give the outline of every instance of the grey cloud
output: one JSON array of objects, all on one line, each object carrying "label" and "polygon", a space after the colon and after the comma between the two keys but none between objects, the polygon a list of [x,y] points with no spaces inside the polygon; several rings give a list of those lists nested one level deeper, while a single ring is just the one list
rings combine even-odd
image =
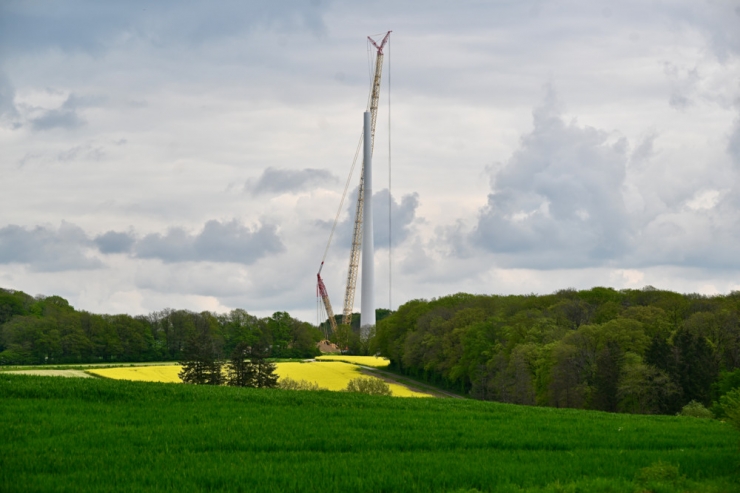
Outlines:
[{"label": "grey cloud", "polygon": [[740,31],[738,27],[738,11],[739,7],[730,5],[735,2],[708,2],[700,5],[694,2],[688,2],[692,11],[687,14],[685,18],[687,22],[693,23],[703,30],[710,41],[718,60],[725,61],[730,54],[740,55]]},{"label": "grey cloud", "polygon": [[641,164],[649,160],[654,154],[654,142],[657,137],[657,133],[651,133],[642,139],[637,145],[630,155],[630,163],[635,164]]},{"label": "grey cloud", "polygon": [[130,251],[135,241],[134,236],[128,233],[112,231],[112,230],[98,236],[93,240],[100,252],[106,254],[125,253]]},{"label": "grey cloud", "polygon": [[5,74],[0,70],[0,125],[5,125],[14,130],[20,128],[22,125],[19,119],[19,113],[15,103],[15,89]]},{"label": "grey cloud", "polygon": [[10,118],[17,117],[18,113],[14,103],[15,93],[14,88],[4,73],[0,72],[0,117],[6,117]]},{"label": "grey cloud", "polygon": [[9,225],[0,229],[0,264],[27,264],[33,271],[50,272],[93,269],[102,267],[102,263],[98,259],[87,255],[86,250],[91,247],[91,242],[83,230],[72,224],[63,222],[57,230],[41,226],[30,229],[15,225]]},{"label": "grey cloud", "polygon": [[736,246],[740,240],[740,214],[738,214],[738,196],[729,194],[714,207],[702,210],[690,211],[670,211],[655,216],[637,232],[634,249],[628,258],[629,264],[641,267],[648,267],[658,265],[668,265],[690,267],[704,269],[739,269],[740,263]]},{"label": "grey cloud", "polygon": [[325,29],[322,17],[326,7],[320,2],[308,2],[300,0],[289,0],[278,2],[242,2],[216,1],[204,3],[194,1],[178,2],[169,1],[159,2],[133,1],[120,3],[79,0],[61,3],[41,4],[25,2],[0,2],[0,47],[10,52],[37,51],[52,47],[67,51],[79,51],[96,55],[103,53],[123,35],[138,38],[159,46],[176,43],[201,43],[209,39],[227,37],[261,26],[281,30],[303,28],[320,35]]},{"label": "grey cloud", "polygon": [[690,100],[685,95],[675,89],[669,97],[669,105],[675,109],[684,109],[690,106]]},{"label": "grey cloud", "polygon": [[135,256],[141,258],[152,258],[159,259],[166,263],[192,261],[235,262],[248,265],[267,255],[283,252],[285,248],[274,225],[262,225],[258,228],[251,229],[234,220],[222,223],[215,220],[207,221],[201,233],[193,235],[180,228],[172,228],[165,235],[149,234],[134,245]]},{"label": "grey cloud", "polygon": [[57,159],[60,161],[71,161],[79,159],[100,160],[105,154],[103,148],[99,147],[94,147],[88,144],[86,145],[78,145],[57,154]]},{"label": "grey cloud", "polygon": [[[391,197],[390,209],[391,213],[391,232],[390,239],[394,247],[400,244],[409,237],[411,230],[411,225],[415,219],[416,211],[419,205],[418,193],[404,195],[399,203],[395,198]],[[373,204],[374,226],[373,231],[375,248],[388,248],[389,242],[389,227],[388,223],[389,215],[389,193],[387,188],[373,194]]]},{"label": "grey cloud", "polygon": [[701,78],[696,67],[692,69],[682,69],[673,64],[666,62],[664,66],[664,72],[671,82],[671,93],[669,99],[669,105],[675,109],[680,110],[685,109],[693,104],[692,98],[696,91],[696,87]]},{"label": "grey cloud", "polygon": [[30,120],[31,125],[34,130],[49,130],[55,128],[67,128],[72,129],[80,126],[83,122],[74,110],[63,109],[47,110],[41,115]]},{"label": "grey cloud", "polygon": [[35,117],[30,120],[31,125],[34,130],[47,130],[55,128],[75,128],[80,126],[85,122],[78,116],[78,109],[85,107],[94,106],[101,102],[101,98],[91,97],[81,97],[71,93],[60,108],[45,111],[39,116]]},{"label": "grey cloud", "polygon": [[[688,25],[698,30],[709,41],[709,47],[718,60],[724,62],[733,54],[740,54],[740,30],[738,30],[738,8],[734,0],[725,0],[705,2],[698,2],[691,0],[678,0],[665,5],[638,2],[634,4],[644,8],[640,17],[640,10],[623,8],[626,11],[630,11],[639,16],[631,18],[632,23],[649,21],[659,17],[674,29]],[[656,6],[660,7],[658,9],[650,8]],[[643,15],[649,12],[651,15]]]},{"label": "grey cloud", "polygon": [[[392,247],[399,245],[409,238],[412,231],[412,225],[416,217],[416,211],[419,205],[418,192],[402,196],[400,202],[393,196],[391,203]],[[375,248],[380,249],[388,248],[389,234],[388,222],[389,194],[388,189],[383,189],[373,194],[373,236]],[[357,188],[347,197],[347,218],[338,224],[333,244],[341,249],[349,249],[352,241],[358,189]],[[321,225],[330,229],[332,223],[328,221],[317,221]]]},{"label": "grey cloud", "polygon": [[80,1],[64,3],[38,4],[22,2],[3,2],[0,8],[0,45],[6,46],[6,50],[21,51],[38,50],[54,46],[63,50],[78,50],[94,54],[101,50],[109,38],[122,30],[141,10],[142,6],[132,2],[121,4]]},{"label": "grey cloud", "polygon": [[260,177],[255,180],[248,180],[245,186],[245,190],[254,194],[282,193],[299,191],[314,186],[323,184],[336,182],[337,178],[327,170],[308,168],[298,170],[284,169],[278,169],[270,167],[264,171]]},{"label": "grey cloud", "polygon": [[740,166],[740,116],[734,122],[729,138],[728,147],[728,151],[734,162],[737,166]]},{"label": "grey cloud", "polygon": [[610,145],[607,133],[590,127],[580,127],[575,123],[566,124],[560,116],[554,94],[551,89],[544,104],[534,111],[534,130],[522,138],[521,145],[506,164],[492,179],[492,191],[488,197],[488,204],[481,212],[471,238],[474,244],[484,249],[505,255],[512,266],[546,268],[597,265],[620,256],[628,244],[627,218],[620,191],[626,177],[627,145],[624,139]]}]

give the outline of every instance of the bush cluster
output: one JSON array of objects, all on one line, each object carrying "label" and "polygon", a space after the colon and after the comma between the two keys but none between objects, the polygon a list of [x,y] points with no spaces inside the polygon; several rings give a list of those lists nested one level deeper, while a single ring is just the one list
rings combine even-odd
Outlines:
[{"label": "bush cluster", "polygon": [[685,405],[679,414],[683,416],[688,416],[692,417],[710,419],[714,417],[711,411],[707,409],[704,405],[696,401],[692,401]]},{"label": "bush cluster", "polygon": [[391,396],[392,394],[390,387],[387,383],[380,379],[372,377],[358,377],[349,381],[344,391],[349,392],[364,393],[362,394],[385,396]]},{"label": "bush cluster", "polygon": [[328,389],[321,387],[315,382],[310,382],[303,379],[299,381],[287,377],[279,380],[277,387],[284,390],[316,391],[321,390],[328,390]]}]

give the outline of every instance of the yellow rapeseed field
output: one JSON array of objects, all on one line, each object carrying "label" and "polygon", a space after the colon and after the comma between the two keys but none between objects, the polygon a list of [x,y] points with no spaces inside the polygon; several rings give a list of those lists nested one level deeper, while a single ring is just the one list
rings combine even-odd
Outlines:
[{"label": "yellow rapeseed field", "polygon": [[181,365],[168,365],[166,366],[144,366],[116,368],[108,368],[89,370],[86,371],[93,375],[107,378],[137,381],[159,382],[172,383],[176,382],[180,383],[181,381],[177,374],[181,371]]},{"label": "yellow rapeseed field", "polygon": [[390,362],[387,358],[372,356],[359,356],[337,355],[324,355],[316,357],[317,360],[326,361],[340,361],[372,367],[381,368],[388,366]]},{"label": "yellow rapeseed field", "polygon": [[[280,378],[288,377],[297,381],[304,380],[317,383],[320,387],[335,391],[343,390],[351,379],[363,376],[358,365],[341,362],[327,361],[325,362],[286,362],[276,363],[277,368],[276,373]],[[106,378],[141,381],[175,383],[181,382],[178,376],[181,366],[177,365],[169,365],[167,366],[144,366],[87,370],[88,373]],[[394,396],[403,397],[431,397],[428,395],[412,391],[402,385],[394,384],[389,384]]]},{"label": "yellow rapeseed field", "polygon": [[[335,391],[344,390],[351,379],[363,376],[360,367],[355,364],[336,361],[324,361],[322,362],[289,362],[277,363],[277,373],[281,379],[287,377],[297,381],[304,380],[317,383],[321,387]],[[412,391],[401,385],[391,383],[390,386],[393,396],[404,397],[432,397],[428,395]],[[374,357],[364,357],[374,359]]]},{"label": "yellow rapeseed field", "polygon": [[362,376],[359,367],[350,364],[337,362],[315,363],[317,362],[282,362],[277,364],[277,368],[276,372],[280,378],[290,378],[297,381],[304,380],[317,383],[320,387],[336,391],[344,389],[351,378]]}]

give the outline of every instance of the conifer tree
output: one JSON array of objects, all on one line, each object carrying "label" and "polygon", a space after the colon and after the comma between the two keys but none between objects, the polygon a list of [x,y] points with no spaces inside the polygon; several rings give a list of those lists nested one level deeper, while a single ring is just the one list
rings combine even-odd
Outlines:
[{"label": "conifer tree", "polygon": [[276,366],[274,363],[267,360],[263,357],[258,357],[253,360],[257,367],[256,378],[257,383],[255,387],[266,388],[273,388],[277,387],[278,375],[275,374]]},{"label": "conifer tree", "polygon": [[211,385],[219,385],[223,383],[222,368],[222,363],[219,357],[219,352],[210,327],[206,318],[199,318],[196,324],[194,333],[186,339],[183,351],[182,369],[178,375],[184,383]]},{"label": "conifer tree", "polygon": [[684,328],[678,331],[674,337],[674,343],[679,353],[678,369],[679,377],[679,383],[683,390],[684,402],[694,400],[706,405],[710,403],[710,392],[712,383],[716,381],[718,372],[713,357],[711,348],[703,337],[691,333]]},{"label": "conifer tree", "polygon": [[266,359],[269,349],[264,346],[257,344],[251,346],[243,342],[237,345],[232,353],[229,367],[227,384],[233,386],[264,388],[272,388],[277,387],[277,383],[278,377],[275,373],[276,365]]},{"label": "conifer tree", "polygon": [[257,387],[256,383],[257,369],[252,362],[251,353],[251,348],[247,343],[241,342],[234,349],[231,355],[230,363],[228,369],[227,385],[231,386],[248,387]]}]

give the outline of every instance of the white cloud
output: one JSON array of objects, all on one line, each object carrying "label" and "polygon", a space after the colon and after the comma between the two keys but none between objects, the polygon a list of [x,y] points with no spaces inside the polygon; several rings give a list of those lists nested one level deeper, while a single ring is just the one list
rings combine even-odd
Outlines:
[{"label": "white cloud", "polygon": [[617,269],[610,275],[609,279],[611,285],[623,285],[632,288],[638,288],[645,285],[644,280],[645,276],[644,272],[634,269]]},{"label": "white cloud", "polygon": [[506,255],[501,261],[508,266],[552,268],[565,265],[572,267],[598,264],[620,257],[629,242],[626,213],[622,197],[622,188],[626,179],[627,143],[623,138],[612,143],[608,132],[563,121],[553,90],[549,88],[545,103],[534,111],[534,129],[522,138],[521,145],[502,169],[491,177],[492,192],[488,195],[488,203],[482,212],[470,240],[482,249]]},{"label": "white cloud", "polygon": [[[307,1],[114,4],[67,0],[49,5],[21,2],[0,2],[0,172],[6,185],[0,197],[0,283],[34,293],[61,294],[83,309],[138,313],[161,308],[284,310],[312,320],[315,276],[358,138],[369,80],[364,35],[394,29],[386,59],[392,64],[392,126],[394,303],[455,292],[548,292],[568,286],[663,287],[688,291],[737,288],[736,244],[740,238],[740,88],[740,34],[736,1],[597,2],[429,3],[424,7],[382,0],[373,4]],[[388,139],[388,79],[384,79],[375,148],[376,225],[378,300],[387,292]],[[339,304],[345,278],[354,201],[340,213],[340,228],[323,270],[333,300]],[[566,106],[540,102],[544,83],[550,83]]]},{"label": "white cloud", "polygon": [[718,190],[704,190],[696,193],[693,198],[686,203],[688,208],[695,211],[702,210],[708,210],[714,208],[719,202],[721,192]]}]

